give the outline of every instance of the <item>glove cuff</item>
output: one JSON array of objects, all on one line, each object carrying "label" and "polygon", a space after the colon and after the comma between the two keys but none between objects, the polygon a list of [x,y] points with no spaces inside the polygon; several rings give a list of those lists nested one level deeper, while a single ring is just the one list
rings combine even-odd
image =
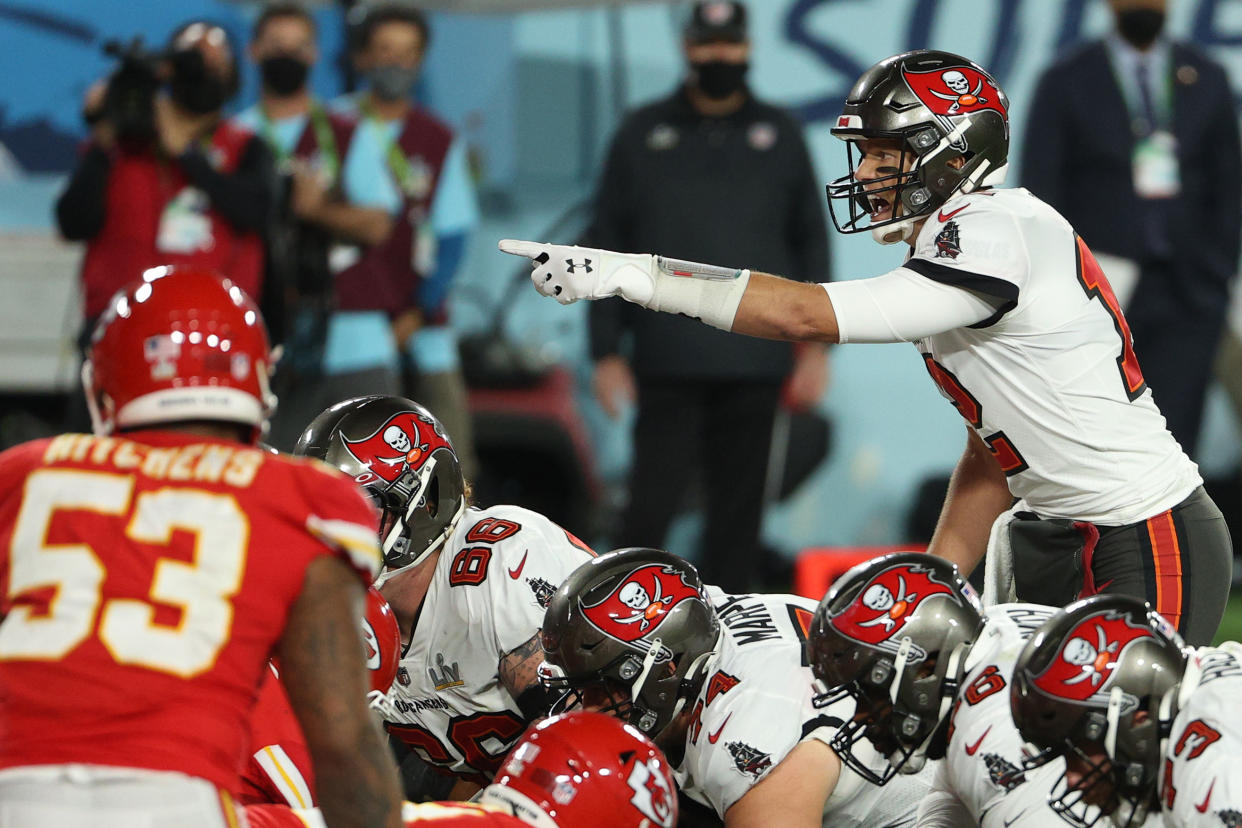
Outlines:
[{"label": "glove cuff", "polygon": [[657,257],[654,278],[655,288],[651,301],[646,305],[654,310],[685,315],[726,331],[730,331],[739,306],[750,277],[750,271],[706,265],[661,257]]}]

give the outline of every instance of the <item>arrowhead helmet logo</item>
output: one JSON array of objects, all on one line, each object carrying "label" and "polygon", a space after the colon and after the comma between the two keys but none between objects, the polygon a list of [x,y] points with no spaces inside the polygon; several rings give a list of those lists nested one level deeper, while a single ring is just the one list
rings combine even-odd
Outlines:
[{"label": "arrowhead helmet logo", "polygon": [[397,413],[376,429],[371,435],[356,441],[344,438],[345,447],[358,461],[366,466],[369,471],[358,476],[357,482],[365,484],[373,480],[367,476],[372,475],[390,483],[397,481],[407,469],[417,472],[436,449],[443,447],[452,449],[446,438],[437,431],[433,423],[414,412]]},{"label": "arrowhead helmet logo", "polygon": [[[1052,662],[1033,682],[1036,687],[1054,697],[1081,702],[1107,703],[1112,681],[1124,652],[1137,642],[1153,637],[1148,627],[1133,625],[1126,615],[1115,610],[1102,610],[1083,619],[1065,636],[1059,652]],[[1134,709],[1138,700],[1127,694],[1124,713]]]},{"label": "arrowhead helmet logo", "polygon": [[662,564],[646,564],[628,573],[604,599],[591,606],[579,603],[582,611],[591,624],[608,636],[627,643],[633,643],[656,631],[674,608],[685,601],[700,598],[699,592],[685,581],[684,574],[673,567]]},{"label": "arrowhead helmet logo", "polygon": [[842,634],[857,641],[884,649],[895,649],[896,645],[888,641],[899,633],[920,604],[932,597],[942,595],[960,604],[962,599],[950,586],[935,579],[935,573],[931,568],[916,564],[901,563],[882,570],[871,578],[844,610],[830,618],[829,623]]},{"label": "arrowhead helmet logo", "polygon": [[652,758],[645,761],[635,761],[627,778],[627,784],[634,793],[629,802],[654,825],[663,828],[672,828],[673,824],[672,804],[674,796],[661,770],[658,759]]}]

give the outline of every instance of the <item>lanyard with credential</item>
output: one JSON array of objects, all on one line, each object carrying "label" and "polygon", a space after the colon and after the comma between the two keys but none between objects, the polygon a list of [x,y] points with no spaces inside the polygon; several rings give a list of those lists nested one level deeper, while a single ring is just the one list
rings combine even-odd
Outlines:
[{"label": "lanyard with credential", "polygon": [[[1167,54],[1164,61],[1159,64],[1164,71],[1158,77],[1149,75],[1147,83],[1150,83],[1157,123],[1148,125],[1146,131],[1163,128],[1167,129],[1172,117],[1172,105],[1173,93],[1172,74],[1169,70],[1169,63],[1172,59],[1172,54]],[[1140,114],[1144,110],[1141,98],[1142,93],[1139,89],[1133,72],[1127,70],[1122,61],[1113,48],[1108,48],[1109,62],[1116,83],[1121,91],[1133,128],[1138,133],[1137,123],[1143,120]],[[1148,61],[1149,72],[1152,67],[1152,62]]]},{"label": "lanyard with credential", "polygon": [[[335,181],[339,170],[339,157],[334,134],[325,111],[317,102],[311,102],[309,112],[309,119],[316,138],[316,143],[321,155],[328,180]],[[270,120],[260,106],[260,127],[263,138],[277,156],[278,163],[283,167],[290,160],[292,152],[284,149],[278,141]]]},{"label": "lanyard with credential", "polygon": [[[413,180],[414,174],[411,164],[400,148],[398,141],[400,134],[400,128],[395,133],[388,137],[388,145],[385,153],[387,165],[403,195],[409,197],[413,191]],[[386,122],[379,119],[370,101],[364,98],[360,103],[360,110],[364,116],[378,127]]]}]

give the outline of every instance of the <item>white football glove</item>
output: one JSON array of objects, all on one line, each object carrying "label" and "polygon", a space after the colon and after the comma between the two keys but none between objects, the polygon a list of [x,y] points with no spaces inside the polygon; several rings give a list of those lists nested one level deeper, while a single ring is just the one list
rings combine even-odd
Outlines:
[{"label": "white football glove", "polygon": [[529,258],[533,261],[531,279],[537,290],[564,305],[583,299],[595,299],[617,296],[653,310],[683,314],[728,331],[749,279],[749,271],[690,262],[647,254],[625,254],[599,249],[506,239],[499,242],[500,251]]},{"label": "white football glove", "polygon": [[653,297],[655,289],[655,257],[647,254],[623,254],[591,248],[505,239],[498,243],[503,252],[530,258],[532,262],[531,281],[542,295],[552,297],[565,306],[582,299],[597,299],[619,295],[632,302],[646,306]]}]

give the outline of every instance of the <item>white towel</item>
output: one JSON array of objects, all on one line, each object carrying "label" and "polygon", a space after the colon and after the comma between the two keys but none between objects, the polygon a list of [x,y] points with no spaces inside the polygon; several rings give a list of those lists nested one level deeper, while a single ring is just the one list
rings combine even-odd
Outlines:
[{"label": "white towel", "polygon": [[982,598],[983,606],[987,608],[1002,603],[1009,603],[1017,601],[1014,582],[1012,549],[1010,541],[1009,526],[1015,518],[1016,513],[1027,508],[1023,500],[1019,500],[1013,507],[999,515],[991,527],[985,559],[984,588]]}]

